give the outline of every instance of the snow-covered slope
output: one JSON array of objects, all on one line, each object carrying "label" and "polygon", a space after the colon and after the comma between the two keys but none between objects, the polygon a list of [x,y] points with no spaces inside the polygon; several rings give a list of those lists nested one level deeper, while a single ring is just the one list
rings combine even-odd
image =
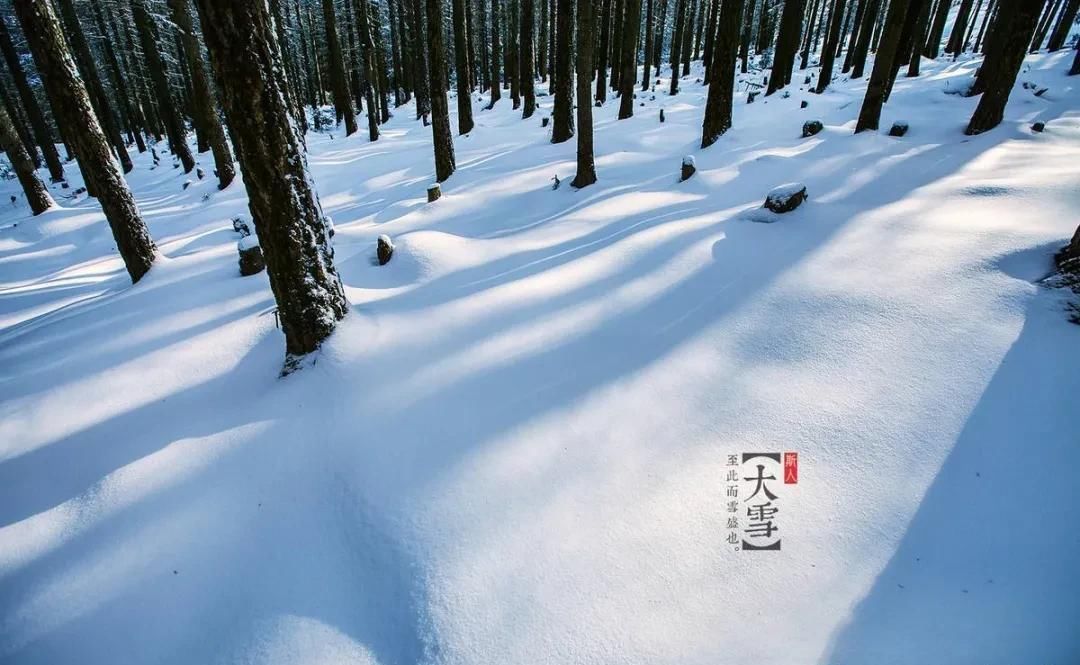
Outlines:
[{"label": "snow-covered slope", "polygon": [[[1080,77],[1065,77],[1071,52],[1029,57],[1000,128],[975,138],[961,132],[977,101],[949,94],[969,78],[979,62],[924,63],[922,78],[900,78],[877,133],[851,135],[866,81],[840,81],[821,97],[791,85],[790,95],[736,104],[735,128],[708,150],[697,150],[704,93],[697,68],[677,97],[639,92],[635,118],[617,122],[614,102],[596,110],[597,185],[573,191],[574,142],[552,146],[539,115],[524,122],[505,99],[489,112],[478,98],[476,130],[455,140],[459,168],[435,204],[424,203],[433,172],[429,131],[402,107],[374,145],[360,134],[309,135],[310,161],[324,207],[336,224],[335,252],[353,309],[311,367],[279,380],[283,348],[265,275],[240,278],[231,217],[247,211],[241,182],[222,192],[140,155],[130,181],[162,254],[148,278],[130,287],[96,202],[57,194],[62,207],[34,219],[20,202],[0,216],[0,663],[502,663],[1074,663],[1080,661],[1080,492],[1071,474],[1080,462],[1075,411],[1080,379],[1080,328],[1067,322],[1065,295],[1036,284],[1080,219]],[[782,552],[737,552],[727,541],[727,456],[760,451],[797,451],[800,482],[782,488]],[[809,201],[771,224],[757,223],[766,191],[793,180],[808,185]],[[385,232],[397,247],[388,266],[373,265],[375,238]],[[698,174],[679,184],[681,159],[694,155]],[[894,119],[911,124],[903,139],[884,135]],[[809,118],[826,124],[817,137],[799,138]],[[0,201],[16,191],[14,181],[0,184]],[[1039,98],[1023,82],[1050,88]]]}]

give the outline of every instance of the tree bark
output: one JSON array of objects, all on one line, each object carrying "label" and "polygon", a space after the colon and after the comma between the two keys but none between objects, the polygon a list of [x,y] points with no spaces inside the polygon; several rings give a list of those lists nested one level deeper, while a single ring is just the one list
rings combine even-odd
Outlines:
[{"label": "tree bark", "polygon": [[963,41],[972,10],[973,0],[961,0],[961,2],[945,52],[954,55],[958,54],[962,51],[963,45]]},{"label": "tree bark", "polygon": [[634,90],[636,79],[636,65],[637,47],[639,36],[641,12],[641,0],[625,0],[625,18],[622,31],[622,46],[620,60],[620,107],[618,116],[620,120],[632,117],[634,108]]},{"label": "tree bark", "polygon": [[142,219],[133,197],[111,154],[108,143],[93,112],[86,89],[74,67],[58,18],[48,0],[14,0],[14,7],[26,37],[57,121],[65,126],[65,135],[84,170],[83,176],[89,186],[93,188],[109,223],[118,249],[134,284],[150,269],[155,257],[156,248]]},{"label": "tree bark", "polygon": [[428,31],[428,47],[430,76],[429,87],[432,115],[432,123],[436,178],[437,182],[443,182],[452,175],[456,168],[454,150],[448,110],[446,52],[444,40],[442,0],[426,0]]},{"label": "tree bark", "polygon": [[837,47],[840,43],[841,23],[845,5],[845,0],[834,0],[831,17],[829,23],[829,30],[826,41],[823,47],[821,66],[817,85],[813,90],[819,94],[824,92],[831,82]]},{"label": "tree bark", "polygon": [[222,2],[218,0],[198,0],[204,35],[216,75],[223,91],[222,102],[235,143],[249,199],[249,207],[267,266],[267,272],[277,305],[277,313],[286,341],[287,358],[285,372],[295,368],[298,357],[317,350],[349,308],[334,263],[326,222],[308,167],[302,138],[293,122],[280,73],[281,57],[273,23],[266,2]]},{"label": "tree bark", "polygon": [[375,72],[374,43],[371,34],[371,29],[368,14],[366,0],[357,0],[355,11],[358,18],[358,26],[361,51],[362,66],[364,73],[361,85],[367,108],[369,138],[371,142],[377,141],[380,135],[379,124],[379,114],[376,106],[375,95],[372,83]]},{"label": "tree bark", "polygon": [[891,74],[894,70],[894,59],[903,28],[909,0],[892,0],[890,3],[874,65],[856,126],[855,134],[867,130],[878,130],[881,109],[888,93],[888,85]]},{"label": "tree bark", "polygon": [[336,115],[339,122],[344,119],[346,130],[346,136],[350,136],[357,131],[357,124],[344,63],[340,42],[337,30],[334,6],[334,0],[322,0],[322,5],[326,34],[331,85]]},{"label": "tree bark", "polygon": [[[552,143],[560,143],[569,140],[574,134],[573,107],[573,80],[571,74],[571,54],[573,42],[573,0],[558,0],[556,15],[556,67],[553,73],[554,83],[554,99],[552,117]],[[633,76],[631,76],[631,87],[633,87]]]},{"label": "tree bark", "polygon": [[597,60],[597,77],[595,91],[595,98],[601,105],[606,102],[608,73],[608,56],[610,48],[611,24],[611,11],[613,0],[602,0],[600,35],[600,49]]},{"label": "tree bark", "polygon": [[744,0],[724,0],[720,7],[717,30],[710,67],[709,88],[704,117],[701,147],[707,148],[732,127],[732,113],[735,78],[736,53],[739,47]]},{"label": "tree bark", "polygon": [[502,58],[500,39],[500,33],[501,27],[499,10],[502,0],[491,0],[492,42],[492,51],[490,64],[491,70],[490,76],[491,80],[489,108],[493,108],[495,104],[501,97],[501,82],[500,65]]},{"label": "tree bark", "polygon": [[[1062,0],[1053,0],[1055,1],[1046,3],[1044,13],[1038,24],[1035,34],[1029,49],[1030,52],[1037,52],[1045,40],[1050,28],[1052,19],[1057,15],[1062,4]],[[984,27],[993,7],[989,7],[983,22]],[[984,30],[980,29],[980,34]]]},{"label": "tree bark", "polygon": [[652,52],[654,47],[654,0],[646,0],[645,40],[643,56],[643,62],[642,91],[647,91],[650,86],[652,56]]},{"label": "tree bark", "polygon": [[33,162],[25,148],[16,130],[12,120],[2,106],[0,106],[0,142],[14,168],[32,212],[35,216],[49,209],[54,203],[45,185],[37,175]]},{"label": "tree bark", "polygon": [[36,142],[50,173],[50,179],[54,182],[64,181],[64,172],[61,160],[45,118],[29,84],[12,42],[5,18],[0,15],[0,47],[30,124]]},{"label": "tree bark", "polygon": [[852,60],[851,79],[857,79],[862,77],[871,41],[875,21],[879,11],[882,0],[867,0],[867,5],[864,11],[863,21],[859,29],[859,34]]},{"label": "tree bark", "polygon": [[157,95],[158,109],[162,116],[171,149],[180,160],[186,174],[194,168],[194,159],[186,141],[186,130],[180,116],[166,75],[165,64],[162,58],[154,24],[144,0],[131,0],[137,30],[139,34],[143,52]]},{"label": "tree bark", "polygon": [[1064,44],[1069,32],[1073,25],[1080,7],[1080,0],[1068,0],[1068,2],[1058,19],[1052,32],[1047,47],[1048,52],[1052,52],[1063,48]]},{"label": "tree bark", "polygon": [[[520,43],[520,64],[519,68],[520,86],[524,101],[522,118],[526,119],[532,116],[536,108],[535,85],[535,66],[533,36],[534,20],[534,0],[521,0]],[[460,3],[465,0],[455,0]]]},{"label": "tree bark", "polygon": [[593,60],[593,43],[594,39],[593,18],[595,10],[595,0],[578,0],[576,22],[578,42],[576,70],[577,76],[577,171],[571,186],[578,188],[582,188],[595,183],[597,179],[594,159],[592,106],[589,102],[594,65]]},{"label": "tree bark", "polygon": [[[670,64],[671,70],[670,77],[669,95],[675,95],[678,93],[678,88],[680,73],[680,58],[683,50],[682,45],[684,30],[686,7],[687,0],[677,0],[676,9],[675,21],[671,46],[670,51]],[[634,2],[639,0],[628,0]]]},{"label": "tree bark", "polygon": [[774,55],[773,64],[766,93],[766,97],[790,83],[791,72],[794,65],[794,57],[798,44],[802,12],[802,0],[785,0]]},{"label": "tree bark", "polygon": [[992,30],[992,42],[988,42],[988,53],[980,69],[979,78],[982,82],[982,97],[965,131],[966,135],[975,135],[989,130],[997,126],[1003,118],[1005,107],[1033,35],[1041,8],[1040,3],[1029,0],[1000,0],[997,23]]}]

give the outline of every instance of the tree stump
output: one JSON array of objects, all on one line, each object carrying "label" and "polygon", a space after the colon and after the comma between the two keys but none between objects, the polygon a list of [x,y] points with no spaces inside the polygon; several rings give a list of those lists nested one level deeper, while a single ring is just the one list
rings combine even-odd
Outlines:
[{"label": "tree stump", "polygon": [[432,185],[427,188],[427,200],[429,203],[433,202],[437,200],[441,197],[441,189],[440,185],[436,183]]},{"label": "tree stump", "polygon": [[1042,122],[1035,122],[1031,128],[1033,132],[1038,133],[1043,132],[1045,128],[1045,124]]},{"label": "tree stump", "polygon": [[665,121],[665,114],[663,109],[660,109],[659,115],[659,119],[660,123],[664,123]]},{"label": "tree stump", "polygon": [[894,137],[903,137],[907,133],[909,126],[907,122],[901,121],[894,122],[889,131],[888,135]]},{"label": "tree stump", "polygon": [[388,235],[380,235],[377,239],[377,245],[376,250],[378,262],[379,265],[384,265],[390,261],[393,255],[394,247]]},{"label": "tree stump", "polygon": [[264,270],[266,265],[264,257],[257,236],[249,235],[243,238],[238,242],[239,262],[240,274],[243,276],[248,276],[256,274]]},{"label": "tree stump", "polygon": [[807,198],[807,190],[805,185],[801,183],[788,183],[774,188],[768,193],[764,203],[764,207],[776,213],[787,213],[799,207]]},{"label": "tree stump", "polygon": [[682,160],[680,181],[684,181],[693,176],[696,171],[696,165],[694,157],[690,155],[686,155]]},{"label": "tree stump", "polygon": [[817,120],[812,120],[804,122],[802,129],[802,137],[805,138],[813,136],[817,134],[823,130],[823,125],[821,121]]}]

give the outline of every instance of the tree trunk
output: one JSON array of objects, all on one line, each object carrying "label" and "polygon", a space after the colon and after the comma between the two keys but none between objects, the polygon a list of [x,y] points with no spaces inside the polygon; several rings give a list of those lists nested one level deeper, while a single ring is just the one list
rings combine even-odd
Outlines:
[{"label": "tree trunk", "polygon": [[892,0],[890,3],[874,65],[863,102],[855,131],[857,133],[867,130],[878,130],[881,109],[888,93],[888,85],[891,74],[894,70],[894,60],[903,27],[909,0]]},{"label": "tree trunk", "polygon": [[1069,76],[1080,74],[1080,44],[1078,44],[1076,49],[1076,53],[1072,64],[1070,69],[1068,72]]},{"label": "tree trunk", "polygon": [[606,102],[608,73],[608,56],[610,48],[612,0],[602,0],[600,35],[600,50],[597,60],[597,77],[595,91],[595,98],[601,105]]},{"label": "tree trunk", "polygon": [[5,18],[0,15],[0,47],[32,129],[37,144],[50,173],[50,179],[54,182],[64,181],[64,172],[61,160],[45,118],[22,69],[21,63],[12,43]]},{"label": "tree trunk", "polygon": [[556,66],[553,74],[555,90],[552,117],[552,143],[560,143],[569,140],[574,134],[573,107],[573,80],[571,74],[571,53],[573,46],[573,0],[559,0],[556,13]]},{"label": "tree trunk", "polygon": [[277,305],[277,313],[286,341],[286,372],[296,367],[298,357],[317,350],[349,308],[333,260],[326,221],[308,169],[303,139],[294,126],[280,73],[282,60],[267,2],[221,2],[217,0],[198,0],[204,35],[223,94],[223,104],[236,147],[249,199],[249,208],[265,258],[269,280]]},{"label": "tree trunk", "polygon": [[447,78],[446,51],[444,40],[442,0],[426,0],[428,32],[428,47],[430,76],[429,87],[432,116],[432,128],[435,162],[436,180],[441,183],[451,176],[456,168],[454,149],[450,126],[447,89],[448,85]]},{"label": "tree trunk", "polygon": [[578,0],[576,24],[578,41],[576,70],[577,76],[576,82],[578,102],[577,107],[577,171],[571,186],[581,188],[595,183],[597,179],[594,162],[592,106],[589,102],[594,65],[593,60],[593,45],[594,39],[593,18],[595,11],[595,0]]},{"label": "tree trunk", "polygon": [[1041,8],[1040,3],[1029,0],[1000,0],[997,23],[992,30],[992,42],[988,42],[988,53],[980,69],[979,78],[982,82],[982,96],[965,132],[968,135],[976,135],[996,127],[1002,120],[1006,104],[1033,35]]},{"label": "tree trunk", "polygon": [[[524,101],[522,118],[526,119],[532,116],[536,108],[535,85],[535,67],[533,36],[534,22],[534,0],[521,0],[520,43],[520,60],[519,71],[520,85]],[[456,0],[460,3],[465,0]]]},{"label": "tree trunk", "polygon": [[502,60],[500,41],[500,33],[501,27],[499,10],[502,0],[491,0],[492,42],[492,51],[490,64],[491,68],[491,82],[489,108],[493,108],[495,104],[501,97],[501,83],[500,64]]},{"label": "tree trunk", "polygon": [[548,38],[550,26],[549,21],[548,3],[547,0],[540,0],[540,23],[538,39],[538,49],[537,64],[541,81],[547,81],[548,66],[547,62],[548,52]]},{"label": "tree trunk", "polygon": [[362,68],[364,74],[361,78],[362,91],[367,108],[367,114],[369,137],[370,142],[377,141],[380,135],[379,126],[379,113],[376,104],[373,80],[376,74],[376,67],[374,53],[374,42],[371,35],[371,29],[366,0],[357,0],[354,10],[358,20],[358,28],[361,52]]},{"label": "tree trunk", "polygon": [[921,0],[920,12],[916,21],[915,28],[911,41],[906,45],[907,51],[906,56],[908,60],[908,77],[918,77],[920,70],[922,55],[922,47],[925,42],[925,35],[929,19],[931,7],[931,0]]},{"label": "tree trunk", "polygon": [[14,8],[22,27],[57,121],[65,127],[65,135],[84,170],[83,175],[88,187],[92,186],[110,225],[116,245],[134,284],[150,269],[154,260],[156,248],[140,215],[134,199],[110,152],[108,142],[95,118],[86,89],[74,67],[60,24],[50,3],[43,0],[14,0]]},{"label": "tree trunk", "polygon": [[186,130],[178,111],[170,88],[153,21],[144,0],[131,0],[137,30],[139,34],[143,52],[157,95],[158,109],[161,114],[169,140],[171,149],[180,160],[186,174],[194,168],[194,160],[186,141]]},{"label": "tree trunk", "polygon": [[1068,0],[1068,2],[1058,19],[1047,45],[1047,51],[1052,52],[1062,48],[1076,18],[1080,4],[1080,0]]},{"label": "tree trunk", "polygon": [[813,0],[808,15],[809,22],[805,31],[800,59],[800,70],[805,70],[807,67],[812,46],[814,46],[817,17],[819,13],[820,8],[823,14],[824,4],[821,0]]},{"label": "tree trunk", "polygon": [[831,82],[837,46],[840,44],[842,15],[845,7],[845,0],[834,0],[827,38],[822,51],[821,67],[817,85],[813,91],[819,94],[823,93]]},{"label": "tree trunk", "polygon": [[794,62],[794,57],[798,44],[802,12],[802,0],[785,0],[780,25],[780,29],[777,36],[773,64],[766,93],[767,96],[789,84]]},{"label": "tree trunk", "polygon": [[236,174],[231,151],[226,134],[216,110],[214,95],[204,67],[198,37],[195,31],[188,0],[168,0],[173,22],[179,31],[192,81],[192,97],[194,112],[203,128],[213,154],[219,189],[225,189],[233,180]]},{"label": "tree trunk", "polygon": [[14,169],[22,187],[33,214],[38,215],[50,208],[54,203],[45,185],[36,174],[34,164],[29,154],[25,149],[12,120],[2,106],[0,106],[0,142]]},{"label": "tree trunk", "polygon": [[963,41],[972,10],[973,0],[962,0],[945,50],[946,53],[957,55],[962,51]]},{"label": "tree trunk", "polygon": [[665,34],[669,4],[669,0],[659,0],[660,2],[655,29],[653,64],[654,69],[659,73],[661,67]]},{"label": "tree trunk", "polygon": [[[1046,3],[1044,13],[1038,24],[1035,35],[1029,48],[1029,52],[1036,52],[1041,48],[1042,44],[1045,40],[1051,24],[1052,19],[1057,15],[1062,4],[1062,0],[1053,0],[1055,1]],[[989,7],[983,22],[985,28],[986,20],[990,15],[992,7]],[[984,31],[981,27],[980,34]]]},{"label": "tree trunk", "polygon": [[683,28],[683,34],[681,48],[682,52],[680,58],[680,62],[682,66],[682,76],[689,75],[690,58],[692,53],[693,32],[694,20],[697,7],[697,0],[686,0],[686,22]]},{"label": "tree trunk", "polygon": [[[676,8],[675,23],[673,29],[670,58],[671,74],[669,90],[669,95],[676,95],[678,92],[678,88],[680,73],[680,58],[683,50],[682,45],[687,0],[677,0]],[[640,0],[628,0],[631,2],[636,2]]]},{"label": "tree trunk", "polygon": [[641,8],[641,0],[625,0],[625,18],[622,31],[622,46],[620,60],[620,107],[618,116],[620,120],[629,118],[633,116],[634,102],[634,90],[636,79],[636,57],[640,26]]},{"label": "tree trunk", "polygon": [[735,60],[740,41],[740,31],[742,24],[743,0],[724,0],[720,7],[717,30],[710,67],[709,88],[704,117],[701,147],[706,148],[711,145],[732,126],[732,113],[735,78]]},{"label": "tree trunk", "polygon": [[[389,85],[385,45],[382,38],[381,19],[378,4],[372,0],[369,16],[373,15],[376,28],[372,30],[373,34],[374,58],[378,88],[379,115],[381,124],[386,122],[391,118],[388,91]],[[372,20],[369,18],[369,26]]]},{"label": "tree trunk", "polygon": [[857,79],[862,77],[871,41],[875,21],[879,11],[882,0],[867,0],[867,5],[864,12],[863,21],[859,29],[859,34],[852,60],[851,79]]},{"label": "tree trunk", "polygon": [[326,34],[331,85],[336,115],[339,123],[344,118],[346,130],[346,136],[350,136],[357,131],[357,124],[347,76],[336,24],[336,20],[334,8],[334,0],[322,0],[322,5]]},{"label": "tree trunk", "polygon": [[101,46],[106,58],[110,79],[114,92],[119,102],[122,119],[127,127],[130,134],[130,138],[134,140],[140,153],[146,152],[146,146],[142,135],[145,130],[145,122],[137,104],[132,104],[112,39],[109,33],[101,8],[97,2],[91,5],[93,12],[96,26],[100,35]]},{"label": "tree trunk", "polygon": [[868,0],[857,0],[857,6],[852,30],[848,38],[848,46],[847,51],[842,68],[842,73],[848,73],[851,69],[853,57],[861,27],[866,10]]},{"label": "tree trunk", "polygon": [[[645,42],[644,46],[643,61],[642,91],[647,91],[650,86],[651,73],[650,68],[652,61],[652,51],[654,47],[654,0],[646,0]],[[579,41],[583,41],[579,35]]]}]

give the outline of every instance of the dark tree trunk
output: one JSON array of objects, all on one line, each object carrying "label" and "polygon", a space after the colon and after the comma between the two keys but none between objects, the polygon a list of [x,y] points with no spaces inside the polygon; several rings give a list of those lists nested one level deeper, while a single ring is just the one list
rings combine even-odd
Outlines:
[{"label": "dark tree trunk", "polygon": [[0,100],[12,123],[21,144],[34,169],[41,168],[41,160],[32,136],[21,115],[21,110],[5,88],[0,85]]},{"label": "dark tree trunk", "polygon": [[192,99],[195,113],[199,124],[203,127],[212,151],[220,190],[229,186],[235,177],[235,169],[231,152],[224,128],[217,113],[214,96],[203,62],[199,43],[189,5],[189,0],[169,0],[173,22],[179,31],[192,80]]},{"label": "dark tree trunk", "polygon": [[398,108],[408,100],[404,92],[405,88],[400,43],[401,38],[399,34],[395,5],[395,0],[388,0],[388,17],[391,46],[391,57],[393,80],[394,106]]},{"label": "dark tree trunk", "polygon": [[820,9],[823,11],[824,2],[820,0],[813,0],[809,13],[809,22],[805,31],[800,59],[800,70],[804,70],[807,68],[811,49],[814,46],[817,17],[819,13],[819,5],[821,5]]},{"label": "dark tree trunk", "polygon": [[611,25],[611,12],[613,0],[602,0],[600,35],[600,51],[598,55],[596,88],[595,86],[595,98],[601,105],[606,102],[608,73],[608,56],[610,47]]},{"label": "dark tree trunk", "polygon": [[27,80],[9,34],[6,19],[0,15],[0,47],[30,124],[36,142],[42,153],[43,158],[50,172],[50,178],[54,183],[64,180],[64,172],[61,160],[47,123],[40,107]]},{"label": "dark tree trunk", "polygon": [[785,0],[777,39],[772,68],[765,96],[769,96],[789,83],[794,63],[794,57],[798,44],[801,24],[802,8],[802,0]]},{"label": "dark tree trunk", "polygon": [[683,32],[680,61],[682,68],[682,76],[689,76],[690,57],[692,53],[693,30],[694,20],[697,4],[697,0],[685,0],[687,13],[685,25],[683,27]]},{"label": "dark tree trunk", "polygon": [[907,77],[917,77],[920,72],[922,53],[922,46],[925,42],[925,36],[931,8],[929,0],[920,0],[921,6],[916,20],[915,27],[911,40],[905,44],[908,67]]},{"label": "dark tree trunk", "polygon": [[[1046,3],[1043,15],[1039,22],[1033,39],[1029,49],[1030,52],[1035,52],[1039,50],[1045,40],[1051,24],[1053,17],[1057,15],[1063,0],[1053,0],[1055,1]],[[990,15],[993,7],[989,7],[983,22],[983,28],[986,24],[986,20]],[[984,29],[980,28],[980,36]]]},{"label": "dark tree trunk", "polygon": [[888,102],[899,68],[909,62],[910,55],[914,45],[914,37],[917,25],[925,4],[928,0],[908,0],[909,2],[904,19],[903,25],[893,58],[893,65],[886,84],[884,102]]},{"label": "dark tree trunk", "polygon": [[455,44],[455,67],[457,74],[457,93],[458,127],[459,134],[463,135],[472,131],[474,124],[472,115],[471,96],[469,50],[468,45],[470,37],[468,30],[466,0],[452,0],[454,42]]},{"label": "dark tree trunk", "polygon": [[982,52],[982,48],[983,38],[986,32],[988,25],[992,22],[997,10],[997,5],[996,0],[991,0],[991,2],[987,12],[984,16],[975,44],[973,48],[974,52]]},{"label": "dark tree trunk", "polygon": [[951,54],[959,54],[963,48],[963,42],[970,17],[973,3],[973,0],[961,0],[961,2],[945,52]]},{"label": "dark tree trunk", "polygon": [[636,59],[641,17],[641,0],[625,0],[625,18],[622,31],[622,46],[620,60],[620,107],[618,116],[620,120],[629,118],[633,116],[634,102],[634,90],[636,79]]},{"label": "dark tree trunk", "polygon": [[333,260],[326,221],[308,169],[303,140],[291,119],[281,74],[281,57],[273,23],[266,2],[221,2],[217,0],[198,0],[204,35],[223,94],[223,105],[235,143],[249,200],[249,207],[267,266],[267,272],[277,305],[277,313],[286,341],[286,372],[294,367],[297,357],[317,350],[349,308]]},{"label": "dark tree trunk", "polygon": [[969,135],[975,135],[989,130],[997,126],[1003,118],[1005,107],[1033,35],[1041,8],[1040,3],[1029,0],[1000,0],[997,20],[992,33],[992,41],[988,43],[988,53],[980,69],[979,78],[982,82],[982,96],[965,132]]},{"label": "dark tree trunk", "polygon": [[625,9],[628,0],[612,0],[612,38],[610,60],[611,58],[611,89],[618,96],[621,90],[620,83],[622,72],[621,64]]},{"label": "dark tree trunk", "polygon": [[168,81],[164,63],[162,59],[154,24],[144,0],[131,0],[135,18],[136,28],[139,34],[143,52],[157,94],[158,106],[168,136],[171,149],[180,160],[186,174],[194,168],[194,160],[186,141],[186,130],[177,108]]},{"label": "dark tree trunk", "polygon": [[852,68],[851,79],[857,79],[862,77],[871,41],[875,21],[879,11],[882,0],[867,0],[867,5],[864,12],[863,21],[859,29],[859,34],[852,60]]},{"label": "dark tree trunk", "polygon": [[655,29],[653,64],[654,69],[659,73],[661,67],[669,4],[669,0],[659,0],[659,12],[658,10]]},{"label": "dark tree trunk", "polygon": [[934,59],[938,57],[949,10],[952,4],[952,0],[939,0],[937,5],[926,42],[924,52],[927,57]]},{"label": "dark tree trunk", "polygon": [[650,69],[653,56],[652,51],[654,47],[654,0],[646,0],[645,42],[644,46],[643,61],[642,91],[647,91],[650,86],[651,71]]},{"label": "dark tree trunk", "polygon": [[[534,0],[521,0],[520,43],[520,62],[519,71],[520,85],[524,101],[522,118],[530,118],[536,109],[535,84],[535,67],[533,36],[534,24]],[[460,3],[465,0],[456,0]]]},{"label": "dark tree trunk", "polygon": [[1062,49],[1069,32],[1073,25],[1080,7],[1080,0],[1068,0],[1068,2],[1058,19],[1047,45],[1047,50],[1051,52]]},{"label": "dark tree trunk", "polygon": [[108,143],[94,115],[87,92],[68,53],[62,29],[50,3],[39,0],[14,0],[14,8],[23,29],[57,121],[65,127],[65,135],[84,170],[83,174],[88,186],[93,188],[109,223],[118,249],[133,282],[137,282],[150,268],[155,258],[156,248],[142,219],[134,199],[110,152]]},{"label": "dark tree trunk", "polygon": [[555,47],[556,42],[555,38],[556,10],[556,4],[557,0],[541,0],[541,2],[546,2],[548,6],[549,20],[547,64],[549,84],[549,92],[552,89],[556,58]]},{"label": "dark tree trunk", "polygon": [[[684,33],[686,6],[687,0],[677,0],[676,8],[675,23],[673,29],[670,58],[671,74],[669,90],[669,95],[676,95],[678,92],[678,88],[680,73],[680,59],[682,52],[682,41]],[[631,2],[636,2],[640,0],[628,0]]]},{"label": "dark tree trunk", "polygon": [[111,84],[120,106],[120,111],[123,121],[126,126],[140,153],[147,151],[142,135],[145,125],[140,112],[136,112],[137,106],[132,104],[128,94],[120,64],[99,3],[95,3],[91,5],[93,11],[96,27],[101,36],[100,41],[105,56]]},{"label": "dark tree trunk", "polygon": [[336,24],[336,20],[333,0],[322,0],[322,4],[326,35],[331,86],[336,114],[338,121],[344,120],[346,129],[346,136],[350,136],[357,131],[357,124],[347,76]]},{"label": "dark tree trunk", "polygon": [[888,87],[891,75],[894,71],[894,61],[905,19],[909,0],[892,0],[889,5],[887,16],[883,28],[881,39],[855,131],[857,133],[867,130],[878,130],[881,108],[888,94]]},{"label": "dark tree trunk", "polygon": [[707,76],[712,60],[712,54],[714,46],[718,20],[719,7],[720,3],[719,0],[710,0],[706,23],[704,30],[703,51],[702,57]]},{"label": "dark tree trunk", "polygon": [[[388,121],[390,117],[388,89],[389,85],[385,45],[382,38],[381,21],[378,5],[373,0],[370,9],[370,15],[374,16],[373,42],[375,55],[374,59],[376,74],[375,78],[378,82],[378,96],[380,121],[384,123]],[[372,21],[369,17],[369,26]]]},{"label": "dark tree trunk", "polygon": [[0,107],[0,142],[14,169],[22,187],[27,200],[34,216],[40,214],[52,206],[54,202],[49,194],[45,185],[36,174],[34,164],[29,154],[26,150],[11,119],[3,107]]},{"label": "dark tree trunk", "polygon": [[1075,75],[1080,74],[1080,44],[1078,44],[1076,49],[1076,53],[1072,64],[1070,70],[1068,71],[1068,75]]},{"label": "dark tree trunk", "polygon": [[573,80],[571,74],[571,53],[573,46],[573,0],[559,0],[556,15],[556,54],[555,69],[553,73],[554,95],[551,143],[560,143],[569,140],[574,134],[573,107]]},{"label": "dark tree trunk", "polygon": [[[740,70],[743,74],[748,72],[749,49],[753,30],[753,23],[754,1],[752,0],[747,12],[744,8],[744,17],[741,41],[739,50],[740,66]],[[719,0],[715,0],[716,6],[713,12],[718,14],[720,7]],[[706,61],[711,63],[711,56],[707,56]]]},{"label": "dark tree trunk", "polygon": [[822,51],[821,67],[817,85],[813,91],[819,94],[823,93],[831,83],[836,51],[841,39],[841,23],[845,5],[845,0],[834,0],[827,38]]},{"label": "dark tree trunk", "polygon": [[732,113],[735,78],[735,60],[740,41],[740,33],[744,0],[724,0],[720,7],[716,37],[710,67],[709,88],[704,117],[701,147],[706,148],[711,145],[732,126]]},{"label": "dark tree trunk", "polygon": [[362,67],[364,74],[362,78],[363,93],[367,109],[369,141],[377,141],[380,135],[379,126],[379,114],[376,104],[373,84],[376,66],[374,54],[374,42],[371,35],[371,28],[368,14],[366,0],[357,0],[355,12],[358,19],[358,27],[361,50]]},{"label": "dark tree trunk", "polygon": [[506,22],[507,41],[506,64],[505,68],[509,79],[512,108],[516,110],[520,107],[521,99],[520,70],[520,34],[518,29],[520,20],[519,0],[510,0],[510,13]]},{"label": "dark tree trunk", "polygon": [[854,17],[853,28],[848,39],[848,46],[847,51],[842,68],[842,73],[846,73],[850,71],[854,53],[866,10],[869,0],[857,0],[857,9]]},{"label": "dark tree trunk", "polygon": [[537,58],[538,72],[542,82],[547,80],[548,66],[547,60],[548,54],[548,43],[550,26],[549,21],[548,3],[547,0],[540,0],[540,23],[538,39],[538,54]]},{"label": "dark tree trunk", "polygon": [[431,112],[431,104],[427,55],[425,47],[426,39],[423,22],[424,10],[423,0],[411,0],[412,4],[411,10],[413,58],[416,68],[413,77],[417,101],[416,110],[418,119]]},{"label": "dark tree trunk", "polygon": [[501,27],[499,10],[502,0],[491,0],[492,42],[492,51],[490,64],[491,68],[490,76],[491,80],[489,110],[501,98],[501,83],[500,64],[502,60],[500,41],[500,33]]},{"label": "dark tree trunk", "polygon": [[[302,98],[298,87],[301,79],[294,55],[286,34],[287,16],[281,5],[282,0],[270,0],[271,13],[275,20],[276,33],[281,51],[285,70],[289,80],[286,86],[287,101],[294,118],[302,130],[306,132],[306,117],[303,111]],[[200,53],[200,66],[203,70],[203,78],[206,78],[205,69],[202,65]],[[214,99],[213,92],[210,99]]]},{"label": "dark tree trunk", "polygon": [[83,79],[100,124],[106,134],[121,165],[124,173],[131,172],[133,165],[121,134],[120,124],[104,92],[93,56],[78,19],[72,0],[59,0],[61,17],[65,27],[65,34],[72,49],[78,70]]},{"label": "dark tree trunk", "polygon": [[571,186],[581,188],[593,184],[597,180],[594,161],[592,105],[589,100],[593,70],[593,45],[594,39],[593,18],[595,11],[595,0],[578,0],[576,24],[578,41],[576,70],[577,76],[576,84],[578,101],[577,108],[577,171]]},{"label": "dark tree trunk", "polygon": [[426,0],[428,32],[428,48],[430,76],[429,89],[431,99],[432,123],[436,177],[437,182],[443,182],[452,175],[456,168],[454,149],[450,125],[447,90],[448,86],[443,24],[443,9],[442,0]]}]

